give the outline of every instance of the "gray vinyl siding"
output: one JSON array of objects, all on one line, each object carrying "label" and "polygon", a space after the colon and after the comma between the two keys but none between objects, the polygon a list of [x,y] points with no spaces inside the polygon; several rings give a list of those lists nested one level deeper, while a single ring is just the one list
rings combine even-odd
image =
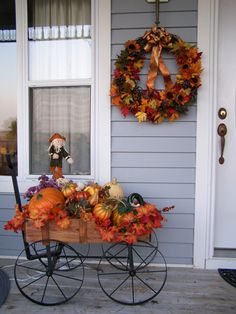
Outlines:
[{"label": "gray vinyl siding", "polygon": [[4,193],[0,193],[0,201],[1,199],[0,206],[0,256],[17,256],[23,248],[23,243],[21,235],[21,232],[17,233],[15,233],[11,231],[5,231],[4,228],[5,223],[12,218],[15,212],[14,207],[15,209],[15,198],[13,194]]},{"label": "gray vinyl siding", "polygon": [[[153,125],[149,123],[138,124],[134,117],[129,116],[125,120],[116,108],[112,107],[112,136],[111,140],[112,146],[111,158],[112,162],[112,176],[116,177],[124,188],[126,195],[133,192],[139,192],[148,202],[156,204],[160,208],[170,205],[175,205],[175,209],[171,212],[166,214],[167,221],[162,229],[157,230],[159,245],[159,249],[165,257],[168,263],[179,264],[193,264],[193,246],[195,187],[196,119],[196,106],[192,105],[188,115],[173,123],[165,122],[159,125]],[[140,36],[154,24],[155,18],[155,4],[149,4],[144,0],[112,0],[112,70],[114,66],[114,61],[117,55],[123,47],[124,42],[129,39],[134,39]],[[169,32],[180,35],[186,42],[197,43],[197,0],[169,0],[169,2],[160,4],[160,17],[161,25],[167,28]],[[21,233],[17,234],[3,230],[4,223],[13,216],[15,200],[13,194],[0,193],[0,255],[11,256],[17,256],[23,247]],[[172,55],[164,54],[165,62],[173,76],[176,72],[176,65]],[[144,87],[148,68],[148,63],[143,70],[141,83]]]},{"label": "gray vinyl siding", "polygon": [[[173,123],[165,122],[159,125],[154,125],[150,123],[138,123],[134,117],[130,116],[123,118],[118,108],[112,107],[112,176],[115,176],[124,188],[126,195],[133,192],[138,192],[149,202],[156,204],[160,208],[170,205],[175,205],[174,211],[165,214],[167,221],[162,229],[157,230],[160,250],[165,257],[168,263],[181,264],[193,264],[193,253],[195,178],[196,128],[196,108],[194,104],[187,115]],[[155,24],[155,4],[149,4],[144,0],[112,0],[112,71],[114,67],[114,62],[125,41],[141,36]],[[178,35],[184,40],[192,44],[196,44],[197,38],[197,0],[169,0],[169,3],[160,3],[160,25],[165,27],[170,32]],[[164,60],[173,77],[175,76],[177,70],[175,60],[172,55],[164,53]],[[140,86],[144,87],[148,70],[148,61],[142,70]],[[157,86],[163,88],[162,81],[158,77]]]}]

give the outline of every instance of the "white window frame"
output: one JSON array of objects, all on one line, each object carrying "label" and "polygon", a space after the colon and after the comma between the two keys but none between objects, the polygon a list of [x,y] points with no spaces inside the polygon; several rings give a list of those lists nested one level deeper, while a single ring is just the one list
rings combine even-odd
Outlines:
[{"label": "white window frame", "polygon": [[[94,42],[94,51],[93,66],[94,72],[92,76],[91,89],[92,96],[91,133],[91,146],[93,145],[91,156],[91,176],[67,176],[76,181],[92,180],[101,184],[108,182],[111,178],[111,109],[109,93],[110,85],[110,75],[111,71],[110,67],[111,53],[111,0],[92,0],[92,17],[94,24],[93,34],[95,39]],[[37,86],[31,80],[30,84],[27,80],[28,72],[27,14],[27,0],[16,0],[16,7],[17,48],[17,71],[18,75],[17,82],[17,128],[18,176],[19,189],[22,193],[30,186],[37,184],[37,176],[29,174],[29,149],[30,145],[29,132],[29,118],[28,91],[29,87]],[[13,192],[12,182],[10,176],[0,176],[1,192]],[[78,86],[78,80],[70,80],[68,86]],[[50,82],[50,86],[58,86],[58,81]]]}]

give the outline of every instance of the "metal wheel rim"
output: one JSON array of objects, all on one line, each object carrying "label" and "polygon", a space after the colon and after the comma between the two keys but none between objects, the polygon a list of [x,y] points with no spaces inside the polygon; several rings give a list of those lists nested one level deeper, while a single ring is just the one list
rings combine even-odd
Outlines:
[{"label": "metal wheel rim", "polygon": [[[165,259],[161,252],[157,250],[158,257],[159,257],[163,264],[160,268],[156,268],[149,263],[145,268],[139,265],[136,265],[133,270],[133,274],[131,269],[120,269],[111,264],[106,262],[106,258],[103,256],[99,263],[97,274],[99,283],[101,288],[106,295],[112,300],[121,304],[130,305],[136,305],[145,303],[151,300],[159,294],[163,288],[165,284],[167,276],[167,267]],[[112,270],[106,271],[106,267]],[[103,264],[105,261],[105,265]]]},{"label": "metal wheel rim", "polygon": [[[35,252],[35,257],[31,260],[21,259],[25,254],[25,248],[20,254],[15,262],[14,275],[16,284],[21,294],[31,301],[37,304],[50,306],[62,304],[73,298],[78,292],[83,284],[84,276],[84,267],[80,256],[72,247],[67,244],[63,244],[63,248],[61,253],[59,256],[55,253],[58,246],[62,244],[61,242],[50,241],[49,246],[49,250],[52,254],[51,258],[48,258],[48,255],[43,250],[42,242],[40,241],[29,244],[29,248]],[[36,245],[40,250],[35,249]],[[52,267],[48,266],[53,262]]]},{"label": "metal wheel rim", "polygon": [[[126,270],[126,265],[123,264],[120,257],[122,257],[118,254],[122,254],[122,252],[126,250],[127,246],[127,243],[123,242],[121,243],[115,243],[105,250],[103,246],[102,250],[103,252],[103,257],[105,257],[107,261],[108,262],[112,265],[118,269],[125,270]],[[153,261],[158,251],[158,242],[156,234],[154,232],[154,237],[155,241],[154,244],[150,242],[144,241],[139,241],[133,245],[133,247],[142,248],[147,248],[151,249],[147,252],[148,257],[145,261],[140,267],[145,267]],[[112,252],[112,248],[115,251],[116,247],[117,248],[116,252]],[[138,256],[138,252],[137,250],[137,254]],[[124,255],[125,259],[126,255]],[[120,245],[120,250],[119,248]]]}]

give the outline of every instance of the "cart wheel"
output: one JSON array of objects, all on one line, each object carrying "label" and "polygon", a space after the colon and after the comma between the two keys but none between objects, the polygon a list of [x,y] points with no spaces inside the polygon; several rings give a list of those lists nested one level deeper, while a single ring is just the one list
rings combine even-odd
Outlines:
[{"label": "cart wheel", "polygon": [[[160,251],[156,248],[155,254],[158,264],[153,265],[149,261],[152,255],[149,254],[145,255],[145,249],[150,250],[149,244],[142,242],[142,251],[139,243],[131,245],[125,244],[120,244],[121,249],[113,257],[114,250],[118,244],[113,245],[109,248],[105,252],[99,263],[97,274],[99,283],[104,293],[112,300],[125,305],[135,305],[144,303],[149,301],[159,294],[165,284],[167,275],[167,269],[166,262]],[[103,263],[109,260],[111,261],[108,263]]]},{"label": "cart wheel", "polygon": [[84,263],[87,258],[88,258],[90,250],[90,244],[88,243],[83,244],[85,243],[81,244],[75,244],[74,247],[76,251],[79,255],[83,263]]},{"label": "cart wheel", "polygon": [[[155,232],[153,232],[152,235],[152,242],[143,241],[139,241],[133,245],[133,253],[135,260],[134,262],[139,264],[139,269],[140,269],[147,266],[147,265],[151,263],[156,256],[158,251],[158,241],[157,236]],[[107,261],[117,269],[126,270],[127,266],[125,260],[127,256],[127,243],[123,242],[124,243],[120,243],[114,244],[108,248],[103,245],[102,248],[103,253],[103,257],[107,259]],[[146,256],[145,258],[143,257]]]},{"label": "cart wheel", "polygon": [[82,285],[84,277],[84,268],[83,263],[78,253],[70,246],[57,241],[47,240],[45,246],[45,240],[43,243],[40,241],[29,244],[29,250],[34,253],[31,258],[27,260],[23,259],[26,255],[24,250],[21,252],[16,261],[14,270],[15,282],[21,293],[27,298],[33,302],[42,305],[58,305],[66,302],[78,293]]}]

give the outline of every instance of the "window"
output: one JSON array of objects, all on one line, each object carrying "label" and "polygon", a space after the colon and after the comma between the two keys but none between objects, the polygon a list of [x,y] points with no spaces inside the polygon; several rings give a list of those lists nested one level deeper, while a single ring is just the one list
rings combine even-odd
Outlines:
[{"label": "window", "polygon": [[43,173],[49,174],[48,140],[53,133],[59,133],[66,137],[66,148],[74,160],[72,165],[63,164],[63,174],[76,180],[93,180],[104,183],[110,179],[110,101],[109,97],[110,75],[110,0],[57,0],[53,1],[37,0],[16,0],[17,68],[17,101],[18,113],[17,117],[18,131],[18,173],[22,183],[22,191]]},{"label": "window", "polygon": [[[67,175],[91,175],[90,163],[91,129],[91,114],[92,44],[94,40],[91,34],[91,0],[58,0],[52,1],[28,0],[28,74],[30,128],[30,174],[49,173],[49,160],[47,152],[48,140],[54,133],[62,134],[66,139],[66,147],[75,162],[71,165],[64,163],[62,172]],[[70,80],[74,80],[73,85]]]},{"label": "window", "polygon": [[47,152],[49,145],[48,140],[52,134],[57,133],[62,134],[66,139],[66,146],[75,163],[71,165],[64,163],[63,170],[63,174],[80,175],[90,175],[90,140],[91,118],[90,105],[91,101],[90,92],[90,86],[80,86],[73,87],[44,87],[30,88],[29,92],[30,132],[31,153],[30,170],[31,174],[49,173],[49,165]]},{"label": "window", "polygon": [[1,111],[0,122],[0,176],[9,175],[9,171],[6,160],[6,153],[8,152],[16,154],[16,128],[17,106],[16,83],[17,76],[16,75],[16,48],[15,13],[15,5],[14,1],[0,1],[0,56],[1,54],[0,63],[0,107]]}]

